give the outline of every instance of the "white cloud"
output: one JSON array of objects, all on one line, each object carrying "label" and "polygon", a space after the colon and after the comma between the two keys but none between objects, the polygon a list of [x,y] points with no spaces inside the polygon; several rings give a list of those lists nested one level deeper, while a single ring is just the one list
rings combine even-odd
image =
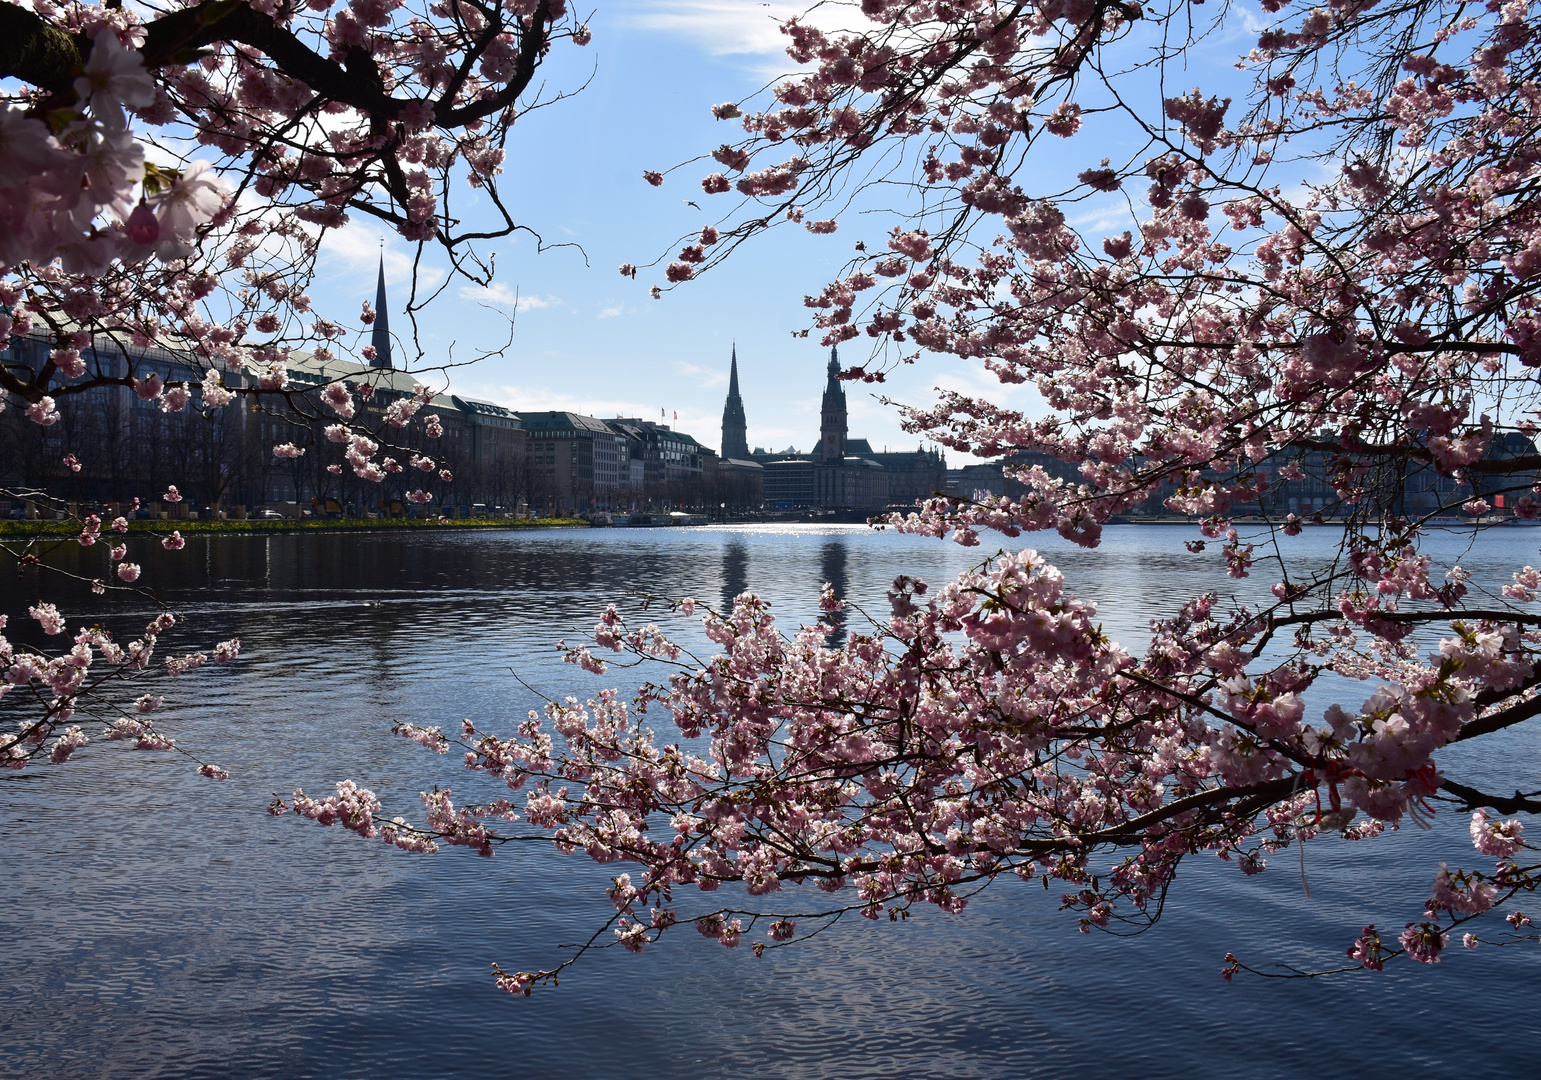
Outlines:
[{"label": "white cloud", "polygon": [[617,305],[603,308],[597,318],[601,320],[620,316],[624,313],[622,307]]},{"label": "white cloud", "polygon": [[541,296],[536,294],[522,295],[504,282],[496,281],[486,287],[467,285],[460,288],[459,295],[461,299],[501,307],[513,307],[515,311],[520,313],[534,309],[542,309],[560,305],[562,300],[553,296]]},{"label": "white cloud", "polygon": [[[1030,419],[1039,419],[1049,412],[1035,386],[1030,383],[1020,384],[1006,384],[977,361],[957,361],[947,370],[938,372],[933,379],[936,391],[949,391],[991,402],[1001,407],[1017,409]],[[927,407],[926,402],[918,402],[923,407]]]},{"label": "white cloud", "polygon": [[790,40],[779,30],[780,23],[793,17],[828,32],[867,24],[863,18],[842,5],[821,5],[810,11],[807,3],[796,0],[642,0],[619,18],[621,26],[653,31],[693,43],[711,55],[762,56],[769,62],[750,64],[744,70],[767,81],[789,73],[796,67],[784,52]]},{"label": "white cloud", "polygon": [[462,286],[459,290],[460,299],[507,306],[515,303],[515,295],[505,282],[494,282],[490,287],[483,287],[472,285]]},{"label": "white cloud", "polygon": [[[327,231],[321,243],[321,259],[328,271],[351,277],[368,278],[368,299],[373,299],[373,289],[377,267],[383,259],[387,285],[392,287],[409,285],[412,277],[412,259],[410,253],[392,244],[393,234],[364,222],[354,222],[341,229]],[[429,290],[443,280],[444,271],[438,267],[419,266],[418,281],[420,293]]]},{"label": "white cloud", "polygon": [[807,8],[801,3],[758,3],[753,0],[652,0],[622,17],[623,24],[692,40],[713,55],[777,53],[784,49],[787,39],[778,31],[777,20],[802,14]]},{"label": "white cloud", "polygon": [[644,404],[623,398],[610,398],[598,396],[584,397],[547,387],[503,384],[495,385],[467,386],[467,392],[496,402],[517,411],[570,411],[603,418],[622,416],[657,420],[660,406],[656,403]]},{"label": "white cloud", "polygon": [[675,373],[682,376],[696,379],[697,385],[703,388],[710,388],[726,385],[728,378],[728,371],[702,367],[682,361],[677,360],[672,362]]}]

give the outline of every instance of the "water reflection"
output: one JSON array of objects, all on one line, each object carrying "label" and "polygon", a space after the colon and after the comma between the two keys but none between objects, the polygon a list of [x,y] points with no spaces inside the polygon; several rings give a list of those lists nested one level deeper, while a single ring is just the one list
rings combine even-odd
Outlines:
[{"label": "water reflection", "polygon": [[[1186,862],[1165,921],[1141,939],[1082,938],[1043,890],[1001,881],[957,919],[926,910],[906,924],[842,926],[812,947],[755,956],[682,933],[637,958],[612,950],[573,972],[558,990],[515,1003],[488,984],[488,964],[548,965],[612,912],[603,889],[619,870],[529,847],[484,860],[456,851],[420,859],[262,811],[272,791],[321,793],[345,776],[381,792],[391,813],[416,814],[416,793],[440,784],[463,798],[496,798],[501,789],[387,733],[395,719],[450,727],[467,715],[505,734],[540,700],[508,676],[511,667],[552,696],[634,684],[642,675],[594,679],[559,661],[551,644],[581,632],[612,599],[633,610],[640,595],[724,597],[757,588],[770,599],[783,628],[816,617],[821,582],[875,613],[897,572],[941,583],[983,555],[951,544],[841,527],[191,539],[180,555],[135,538],[131,554],[182,615],[189,646],[238,634],[246,645],[238,670],[207,669],[168,687],[167,724],[233,773],[226,785],[198,780],[183,761],[93,743],[65,769],[10,774],[0,786],[0,908],[15,913],[3,972],[7,1013],[0,1076],[504,1076],[514,1071],[557,1076],[985,1077],[1128,1072],[1265,1077],[1455,1070],[1465,1077],[1506,1076],[1541,1050],[1541,1024],[1528,1009],[1469,1009],[1449,1024],[1449,993],[1525,1001],[1541,963],[1541,949],[1459,951],[1436,969],[1404,967],[1374,978],[1226,986],[1216,975],[1226,948],[1257,962],[1313,967],[1335,959],[1367,920],[1394,927],[1414,918],[1437,862],[1470,863],[1463,823],[1442,813],[1429,833],[1409,829],[1372,844],[1311,843],[1309,902],[1292,862],[1251,879],[1212,859]],[[1138,647],[1151,619],[1206,588],[1243,601],[1263,595],[1272,579],[1228,580],[1217,552],[1188,556],[1185,530],[1114,528],[1092,553],[1040,535],[1019,543],[1042,548],[1113,635]],[[1430,553],[1496,583],[1537,556],[1528,530],[1503,530],[1467,554],[1464,538],[1431,539]],[[1462,747],[1462,768],[1532,790],[1541,750],[1522,728],[1489,745]],[[72,623],[102,621],[120,635],[141,629],[151,610],[141,600],[49,588]],[[38,596],[35,579],[0,561],[0,600],[14,638],[35,632],[32,620],[13,618]],[[1338,1040],[1324,1062],[1321,1037],[1331,1016],[1351,1016],[1376,1038]],[[69,545],[59,557],[94,577],[106,555]],[[1297,550],[1328,557],[1326,533],[1306,533]],[[696,646],[690,621],[648,612]],[[1138,1001],[1151,1008],[1108,1009],[1108,1001]]]},{"label": "water reflection", "polygon": [[721,562],[722,570],[721,613],[725,615],[730,611],[737,596],[749,590],[748,546],[740,536],[732,536],[723,545]]},{"label": "water reflection", "polygon": [[[847,576],[848,554],[846,537],[827,540],[820,549],[820,565],[821,585],[828,582],[837,598],[847,601],[849,585]],[[837,647],[844,643],[846,633],[847,611],[843,608],[826,616],[827,621],[835,627],[828,639],[829,644]]]}]

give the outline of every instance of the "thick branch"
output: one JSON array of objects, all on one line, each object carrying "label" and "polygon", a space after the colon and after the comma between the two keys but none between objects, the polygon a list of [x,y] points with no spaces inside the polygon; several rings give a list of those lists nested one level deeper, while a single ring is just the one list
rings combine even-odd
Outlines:
[{"label": "thick branch", "polygon": [[1528,795],[1516,790],[1513,796],[1497,796],[1488,794],[1463,784],[1447,779],[1442,782],[1441,788],[1460,798],[1466,804],[1467,808],[1488,807],[1500,813],[1509,814],[1523,812],[1534,813],[1541,812],[1541,803],[1534,794]]},{"label": "thick branch", "polygon": [[[348,105],[378,120],[395,121],[409,102],[387,95],[379,78],[361,77],[355,62],[346,67],[314,51],[292,32],[241,0],[206,0],[201,5],[169,13],[145,25],[145,43],[140,52],[148,69],[186,62],[189,52],[221,42],[240,43],[262,51],[284,75],[304,83],[319,95]],[[12,77],[53,93],[70,93],[75,71],[89,55],[90,42],[51,27],[35,14],[4,0],[0,0],[0,77]],[[435,119],[440,126],[455,129],[509,107],[525,91],[549,43],[550,6],[542,1],[522,39],[519,61],[513,78],[495,94],[456,108],[445,98],[436,104]]]},{"label": "thick branch", "polygon": [[1507,709],[1501,709],[1472,721],[1463,726],[1454,741],[1459,742],[1489,734],[1520,723],[1541,714],[1541,694]]},{"label": "thick branch", "polygon": [[148,69],[175,63],[180,53],[222,42],[240,42],[262,51],[283,74],[300,81],[322,96],[351,106],[371,116],[389,120],[395,119],[406,104],[385,94],[378,78],[361,77],[334,61],[315,52],[288,29],[244,3],[227,0],[208,0],[199,6],[175,12],[146,25],[146,41],[140,52]]},{"label": "thick branch", "polygon": [[50,25],[34,13],[4,0],[0,0],[0,78],[14,78],[44,90],[58,92],[70,90],[76,69],[84,63],[90,45],[79,37]]}]

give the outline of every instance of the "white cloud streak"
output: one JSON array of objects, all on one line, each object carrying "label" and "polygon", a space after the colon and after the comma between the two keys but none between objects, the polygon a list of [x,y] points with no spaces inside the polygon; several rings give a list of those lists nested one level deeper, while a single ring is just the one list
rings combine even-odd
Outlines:
[{"label": "white cloud streak", "polygon": [[728,371],[706,368],[683,361],[676,360],[671,363],[675,373],[681,376],[694,379],[698,387],[705,388],[712,388],[726,385],[728,381]]},{"label": "white cloud streak", "polygon": [[460,288],[458,294],[464,300],[505,308],[512,307],[517,312],[555,307],[563,302],[555,296],[541,296],[537,294],[522,295],[504,282],[494,282],[489,286],[466,285]]},{"label": "white cloud streak", "polygon": [[[383,258],[387,287],[404,287],[410,283],[412,275],[412,259],[408,252],[393,245],[392,234],[364,223],[352,223],[341,229],[329,230],[322,239],[320,255],[322,264],[328,273],[367,281],[366,298],[373,300],[376,269]],[[444,278],[444,271],[438,267],[419,266],[419,290],[429,290]]]},{"label": "white cloud streak", "polygon": [[806,9],[804,4],[783,2],[759,3],[749,0],[654,0],[638,5],[620,18],[622,25],[659,32],[693,42],[712,55],[775,54],[785,50],[787,39],[778,30],[778,21],[802,14]]}]

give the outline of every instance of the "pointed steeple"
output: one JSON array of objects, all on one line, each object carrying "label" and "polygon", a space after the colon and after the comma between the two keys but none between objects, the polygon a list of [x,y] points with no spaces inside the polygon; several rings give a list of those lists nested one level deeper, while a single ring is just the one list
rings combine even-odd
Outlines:
[{"label": "pointed steeple", "polygon": [[828,378],[821,409],[821,431],[819,456],[825,463],[838,464],[844,462],[848,432],[846,397],[838,377],[841,369],[836,348],[832,347],[828,369]]},{"label": "pointed steeple", "polygon": [[376,317],[373,326],[371,344],[376,352],[370,366],[378,368],[392,368],[391,355],[391,342],[388,323],[387,301],[383,262],[383,244],[379,267],[375,308]]},{"label": "pointed steeple", "polygon": [[747,429],[745,413],[740,395],[736,360],[736,343],[734,343],[730,363],[730,385],[723,412],[721,455],[724,459],[748,460],[750,455],[747,443]]}]

